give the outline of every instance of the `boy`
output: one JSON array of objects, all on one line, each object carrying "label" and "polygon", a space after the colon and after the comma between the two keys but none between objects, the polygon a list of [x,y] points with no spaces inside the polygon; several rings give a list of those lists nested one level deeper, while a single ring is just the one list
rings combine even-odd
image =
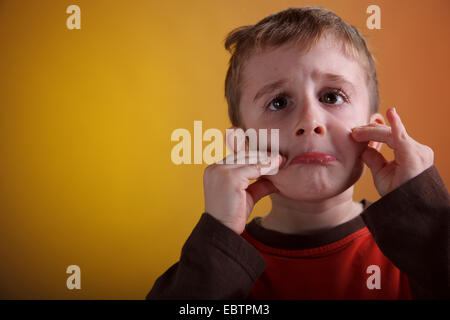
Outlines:
[{"label": "boy", "polygon": [[[433,151],[409,137],[394,107],[387,110],[387,116],[390,126],[386,125],[383,116],[377,112],[379,103],[377,78],[373,58],[359,32],[330,11],[319,7],[291,8],[265,18],[255,25],[235,29],[228,35],[225,46],[232,54],[225,84],[225,94],[228,102],[230,119],[235,128],[279,129],[279,154],[270,154],[268,169],[279,168],[277,174],[263,176],[263,164],[214,164],[206,168],[204,175],[205,211],[183,247],[180,260],[157,279],[146,299],[382,299],[449,298],[449,216],[450,202],[448,192],[433,163]],[[371,170],[376,188],[382,197],[373,204],[365,199],[357,203],[352,200],[353,186],[363,173],[365,163]],[[269,194],[273,207],[266,216],[255,218],[246,224],[255,202]],[[395,160],[387,161],[379,151],[383,142],[394,150]],[[245,150],[234,150],[238,157],[251,158],[247,144]]]}]

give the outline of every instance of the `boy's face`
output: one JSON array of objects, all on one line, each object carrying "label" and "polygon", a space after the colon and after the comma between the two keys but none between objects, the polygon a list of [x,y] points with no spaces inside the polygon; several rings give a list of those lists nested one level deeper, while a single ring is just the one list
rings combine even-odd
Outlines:
[{"label": "boy's face", "polygon": [[[369,115],[369,95],[365,79],[366,74],[358,61],[346,56],[330,38],[322,37],[320,41],[307,52],[302,54],[296,47],[287,45],[275,49],[250,56],[243,72],[243,84],[240,105],[241,122],[244,128],[267,129],[279,129],[279,152],[286,157],[287,161],[276,175],[267,176],[282,194],[290,198],[302,200],[317,200],[331,197],[343,192],[354,184],[362,175],[364,164],[359,158],[367,144],[354,141],[349,133],[353,127],[367,124],[374,121],[385,123],[381,114]],[[337,160],[324,164],[290,164],[293,158],[305,152],[318,152],[332,155]],[[258,94],[262,88],[280,80],[287,81],[274,90]]]}]

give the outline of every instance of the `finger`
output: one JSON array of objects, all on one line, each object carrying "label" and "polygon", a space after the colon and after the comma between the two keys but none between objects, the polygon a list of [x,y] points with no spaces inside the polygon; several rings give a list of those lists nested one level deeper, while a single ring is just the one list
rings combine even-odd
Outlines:
[{"label": "finger", "polygon": [[278,154],[279,155],[274,155],[270,157],[270,160],[268,165],[261,168],[261,175],[274,175],[278,173],[279,169],[284,161],[285,161],[285,159],[282,155]]},{"label": "finger", "polygon": [[387,112],[387,116],[388,120],[391,125],[392,129],[392,133],[395,139],[399,141],[405,140],[407,138],[407,134],[406,129],[403,124],[400,117],[396,111],[395,106],[394,108],[390,108]]},{"label": "finger", "polygon": [[241,150],[237,155],[236,159],[238,164],[254,164],[259,163],[263,165],[269,165],[270,163],[271,158],[270,153],[258,151],[259,150]]},{"label": "finger", "polygon": [[255,164],[259,163],[263,166],[269,166],[272,159],[270,153],[253,150],[242,150],[237,153],[231,153],[226,157],[215,164],[225,164],[234,168],[237,167],[241,167],[250,164]]},{"label": "finger", "polygon": [[267,179],[263,178],[262,178],[257,181],[251,184],[247,189],[247,191],[251,196],[253,198],[254,204],[262,198],[268,195],[278,191],[278,189],[274,186],[272,182]]},{"label": "finger", "polygon": [[245,178],[249,180],[256,179],[263,175],[276,174],[273,172],[277,172],[278,168],[280,165],[282,160],[281,155],[276,155],[270,159],[269,165],[263,165],[260,163],[252,164],[244,166],[238,168],[236,173]]},{"label": "finger", "polygon": [[375,149],[371,147],[366,147],[366,148],[363,153],[362,152],[361,158],[363,161],[371,171],[374,177],[375,176],[376,176],[379,171],[380,170],[385,166],[388,161],[386,160],[382,154]]},{"label": "finger", "polygon": [[232,153],[237,153],[240,151],[245,150],[243,151],[249,150],[248,142],[244,132],[242,128],[238,128],[234,129],[227,129],[226,132],[226,144],[229,149]]},{"label": "finger", "polygon": [[392,131],[391,127],[383,125],[370,125],[366,126],[358,127],[352,129],[352,136],[355,140],[360,142],[365,141],[376,141],[385,143],[394,150],[395,146],[395,143],[392,135]]},{"label": "finger", "polygon": [[283,155],[279,154],[274,154],[258,153],[258,155],[254,157],[250,157],[247,163],[252,164],[259,164],[258,170],[259,169],[261,175],[273,175],[277,174],[279,170],[286,161],[286,159]]},{"label": "finger", "polygon": [[245,165],[246,163],[246,158],[254,155],[255,151],[241,150],[236,153],[232,152],[223,159],[217,162],[216,164],[239,165]]},{"label": "finger", "polygon": [[277,156],[275,155],[271,155],[271,153],[269,152],[264,151],[250,150],[249,152],[248,150],[249,158],[249,164],[254,164],[259,163],[263,165],[269,165],[271,161],[272,160]]}]

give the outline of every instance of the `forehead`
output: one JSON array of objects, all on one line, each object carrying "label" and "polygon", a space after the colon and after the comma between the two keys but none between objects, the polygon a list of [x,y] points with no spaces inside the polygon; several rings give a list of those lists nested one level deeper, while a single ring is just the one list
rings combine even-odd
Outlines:
[{"label": "forehead", "polygon": [[323,36],[306,52],[299,47],[293,44],[288,44],[274,48],[270,48],[254,54],[249,57],[244,67],[242,75],[242,86],[247,94],[255,93],[254,91],[271,82],[282,79],[290,79],[291,81],[304,80],[308,78],[315,79],[320,75],[334,75],[346,80],[352,84],[356,88],[365,82],[365,73],[358,57],[353,57],[345,54],[342,44],[330,37]]}]

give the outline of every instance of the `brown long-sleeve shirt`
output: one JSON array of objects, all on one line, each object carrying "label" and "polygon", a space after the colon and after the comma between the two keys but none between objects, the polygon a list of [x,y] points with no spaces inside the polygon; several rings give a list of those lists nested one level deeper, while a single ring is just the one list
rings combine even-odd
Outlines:
[{"label": "brown long-sleeve shirt", "polygon": [[[449,243],[450,198],[446,187],[434,165],[373,203],[363,198],[364,211],[356,218],[330,230],[309,236],[289,235],[265,229],[260,225],[258,216],[249,222],[240,236],[205,211],[182,248],[180,259],[158,278],[146,299],[302,299],[306,298],[367,299],[450,298]],[[377,267],[382,280],[376,278]]]}]

